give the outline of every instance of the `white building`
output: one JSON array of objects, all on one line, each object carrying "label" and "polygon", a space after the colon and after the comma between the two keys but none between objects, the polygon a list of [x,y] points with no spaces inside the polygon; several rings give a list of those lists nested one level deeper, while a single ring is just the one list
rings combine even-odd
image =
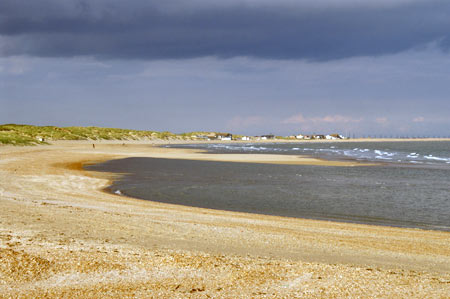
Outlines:
[{"label": "white building", "polygon": [[224,141],[231,141],[232,139],[232,134],[226,133],[228,134],[221,134],[217,136],[217,139]]}]

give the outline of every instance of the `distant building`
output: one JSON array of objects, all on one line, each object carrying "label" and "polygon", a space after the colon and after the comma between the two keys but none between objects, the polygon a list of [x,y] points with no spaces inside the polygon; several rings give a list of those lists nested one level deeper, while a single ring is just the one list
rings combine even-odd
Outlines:
[{"label": "distant building", "polygon": [[211,140],[210,137],[209,137],[205,135],[194,135],[192,136],[194,139],[209,140],[207,141]]},{"label": "distant building", "polygon": [[345,139],[347,138],[340,134],[330,134],[330,136],[335,138],[336,139]]},{"label": "distant building", "polygon": [[345,139],[347,138],[342,135],[338,134],[330,134],[324,135],[320,134],[308,135],[297,134],[299,135],[292,136],[296,139],[305,140],[313,140],[311,139],[319,140],[323,140],[321,139],[328,140]]},{"label": "distant building", "polygon": [[244,141],[249,141],[250,139],[250,137],[248,136],[244,136],[240,139]]},{"label": "distant building", "polygon": [[209,139],[210,140],[218,139],[218,135],[216,133],[210,132],[212,133],[209,133],[206,135]]},{"label": "distant building", "polygon": [[228,133],[224,133],[226,134],[221,134],[217,135],[217,139],[219,140],[226,141],[231,141],[232,139],[232,134]]},{"label": "distant building", "polygon": [[326,139],[325,135],[314,135],[313,138],[316,139]]},{"label": "distant building", "polygon": [[261,141],[262,140],[274,139],[276,137],[273,135],[262,135],[261,137]]}]

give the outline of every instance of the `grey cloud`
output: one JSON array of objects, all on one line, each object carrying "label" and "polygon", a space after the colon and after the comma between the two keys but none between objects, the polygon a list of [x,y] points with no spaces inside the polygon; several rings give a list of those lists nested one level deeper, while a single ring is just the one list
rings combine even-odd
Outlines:
[{"label": "grey cloud", "polygon": [[261,2],[232,0],[214,4],[210,1],[108,1],[104,0],[82,1],[68,1],[52,0],[32,1],[4,0],[0,3],[0,56],[23,55],[50,57],[67,57],[85,55],[101,58],[144,59],[187,58],[209,56],[225,57],[246,56],[275,59],[304,59],[320,61],[360,56],[375,56],[396,53],[435,42],[446,51],[450,45],[450,2],[443,0],[421,1],[399,1],[396,6],[382,0],[379,4],[362,5],[359,1],[347,0],[338,5],[325,2],[321,5],[313,5],[311,1],[265,1]]}]

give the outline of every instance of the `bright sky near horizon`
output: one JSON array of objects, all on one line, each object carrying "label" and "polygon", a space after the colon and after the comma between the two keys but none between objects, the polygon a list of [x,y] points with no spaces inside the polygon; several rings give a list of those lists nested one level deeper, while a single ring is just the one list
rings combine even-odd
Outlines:
[{"label": "bright sky near horizon", "polygon": [[153,1],[143,0],[43,0],[37,1],[1,0],[0,8],[0,123],[70,126],[74,125],[114,127],[182,132],[202,130],[250,134],[341,133],[359,136],[366,135],[399,136],[450,136],[450,0],[399,0],[395,1],[331,0],[232,0],[224,1],[188,0]]}]

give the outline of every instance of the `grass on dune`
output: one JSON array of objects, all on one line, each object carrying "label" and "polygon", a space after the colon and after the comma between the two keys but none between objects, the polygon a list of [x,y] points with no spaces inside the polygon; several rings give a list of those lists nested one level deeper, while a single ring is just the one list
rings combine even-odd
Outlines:
[{"label": "grass on dune", "polygon": [[191,139],[195,133],[176,134],[169,132],[146,131],[111,128],[91,127],[67,127],[45,126],[21,125],[13,124],[0,125],[0,144],[25,145],[47,144],[47,141],[58,140],[127,140],[150,139]]}]

